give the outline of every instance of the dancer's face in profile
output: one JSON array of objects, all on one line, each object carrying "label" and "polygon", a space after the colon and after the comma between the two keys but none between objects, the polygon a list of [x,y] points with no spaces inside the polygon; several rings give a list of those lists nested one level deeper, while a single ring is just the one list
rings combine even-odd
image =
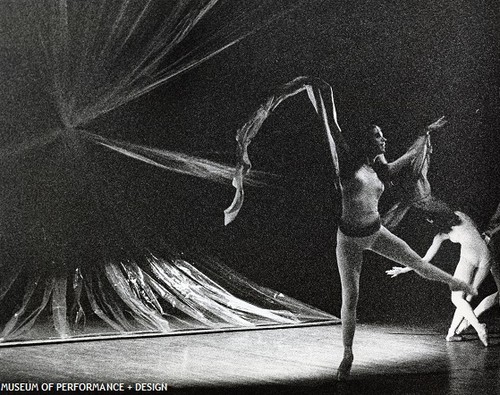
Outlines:
[{"label": "dancer's face in profile", "polygon": [[384,136],[380,128],[380,127],[374,125],[367,134],[368,143],[368,147],[370,151],[370,154],[379,155],[385,153],[386,143],[387,139]]}]

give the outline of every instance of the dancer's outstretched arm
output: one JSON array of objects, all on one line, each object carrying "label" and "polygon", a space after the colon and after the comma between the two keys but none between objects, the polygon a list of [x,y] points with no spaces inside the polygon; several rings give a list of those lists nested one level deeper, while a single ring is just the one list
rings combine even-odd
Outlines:
[{"label": "dancer's outstretched arm", "polygon": [[[430,262],[438,251],[441,245],[444,240],[449,239],[449,235],[445,233],[440,233],[435,236],[431,245],[422,259],[427,262]],[[386,274],[391,276],[393,278],[401,274],[409,272],[413,270],[412,268],[408,267],[398,267],[396,266],[391,269],[386,271]]]},{"label": "dancer's outstretched arm", "polygon": [[423,260],[427,261],[431,261],[434,257],[438,251],[443,241],[449,239],[449,234],[445,233],[438,233],[438,234],[434,236],[433,241],[431,245],[428,249],[426,253],[423,258]]},{"label": "dancer's outstretched arm", "polygon": [[[397,159],[389,163],[383,154],[379,155],[375,160],[375,162],[381,165],[386,167],[389,176],[392,177],[398,174],[402,169],[410,164],[415,156],[418,155],[418,150],[410,149],[407,152]],[[422,133],[422,139],[432,131],[440,130],[447,122],[444,116],[426,127]]]}]

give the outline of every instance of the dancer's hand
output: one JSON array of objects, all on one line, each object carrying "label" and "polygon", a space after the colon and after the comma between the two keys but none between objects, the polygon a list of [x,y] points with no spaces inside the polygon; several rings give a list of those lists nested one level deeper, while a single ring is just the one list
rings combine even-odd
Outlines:
[{"label": "dancer's hand", "polygon": [[391,276],[392,279],[400,274],[402,274],[411,271],[412,269],[408,267],[394,267],[391,269],[386,271],[386,274]]},{"label": "dancer's hand", "polygon": [[445,126],[448,121],[445,118],[445,116],[442,116],[436,121],[426,127],[426,132],[429,133],[429,132],[437,130]]}]

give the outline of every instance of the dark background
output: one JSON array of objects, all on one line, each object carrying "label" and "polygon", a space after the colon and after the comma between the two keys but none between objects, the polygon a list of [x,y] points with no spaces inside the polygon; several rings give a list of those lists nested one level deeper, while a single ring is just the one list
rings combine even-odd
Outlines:
[{"label": "dark background", "polygon": [[[356,131],[369,121],[380,125],[388,139],[388,160],[403,153],[420,129],[445,114],[449,120],[447,128],[433,136],[434,151],[429,177],[436,196],[472,216],[482,229],[499,202],[499,130],[500,90],[498,76],[498,5],[495,1],[362,1],[348,2],[312,1],[272,23],[194,69],[179,76],[154,91],[91,122],[86,128],[102,135],[231,163],[235,162],[235,133],[274,88],[300,75],[319,76],[333,86],[341,128],[351,142],[356,142]],[[254,168],[280,174],[279,182],[265,188],[247,187],[245,205],[235,222],[224,228],[223,211],[231,202],[233,190],[229,184],[221,185],[160,170],[79,141],[65,141],[65,145],[13,158],[2,151],[2,232],[11,260],[61,254],[92,263],[96,243],[119,228],[139,244],[152,245],[162,238],[182,249],[199,249],[222,258],[225,263],[256,282],[338,315],[340,306],[340,289],[335,257],[335,237],[339,208],[338,196],[334,193],[328,148],[306,94],[287,100],[268,120],[250,148]],[[3,145],[59,124],[51,96],[47,93],[48,81],[22,49],[24,40],[5,17],[1,21],[2,44],[0,136]],[[363,269],[358,319],[368,321],[419,323],[451,318],[452,308],[447,287],[426,281],[411,273],[392,280],[383,273],[393,264],[370,253]],[[422,255],[433,238],[433,230],[411,211],[396,232]],[[459,257],[456,246],[445,245],[434,262],[451,273]],[[216,15],[206,19],[207,31],[219,23]],[[104,206],[106,218],[95,214],[95,201]],[[393,192],[388,189],[381,207],[387,207]],[[486,283],[483,292],[492,291],[492,283]]]}]

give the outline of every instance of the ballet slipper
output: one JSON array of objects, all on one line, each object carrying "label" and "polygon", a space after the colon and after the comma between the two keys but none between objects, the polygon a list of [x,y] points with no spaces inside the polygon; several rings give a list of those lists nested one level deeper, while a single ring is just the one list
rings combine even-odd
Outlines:
[{"label": "ballet slipper", "polygon": [[463,341],[463,337],[459,335],[455,334],[448,334],[446,337],[446,341],[449,342],[458,342]]},{"label": "ballet slipper", "polygon": [[488,347],[488,334],[486,324],[480,324],[480,327],[478,331],[477,331],[479,339],[483,344],[486,347]]},{"label": "ballet slipper", "polygon": [[352,367],[353,359],[353,355],[347,355],[349,356],[344,356],[344,357],[341,363],[338,368],[337,373],[337,381],[344,381],[348,379],[350,375],[350,372]]}]

